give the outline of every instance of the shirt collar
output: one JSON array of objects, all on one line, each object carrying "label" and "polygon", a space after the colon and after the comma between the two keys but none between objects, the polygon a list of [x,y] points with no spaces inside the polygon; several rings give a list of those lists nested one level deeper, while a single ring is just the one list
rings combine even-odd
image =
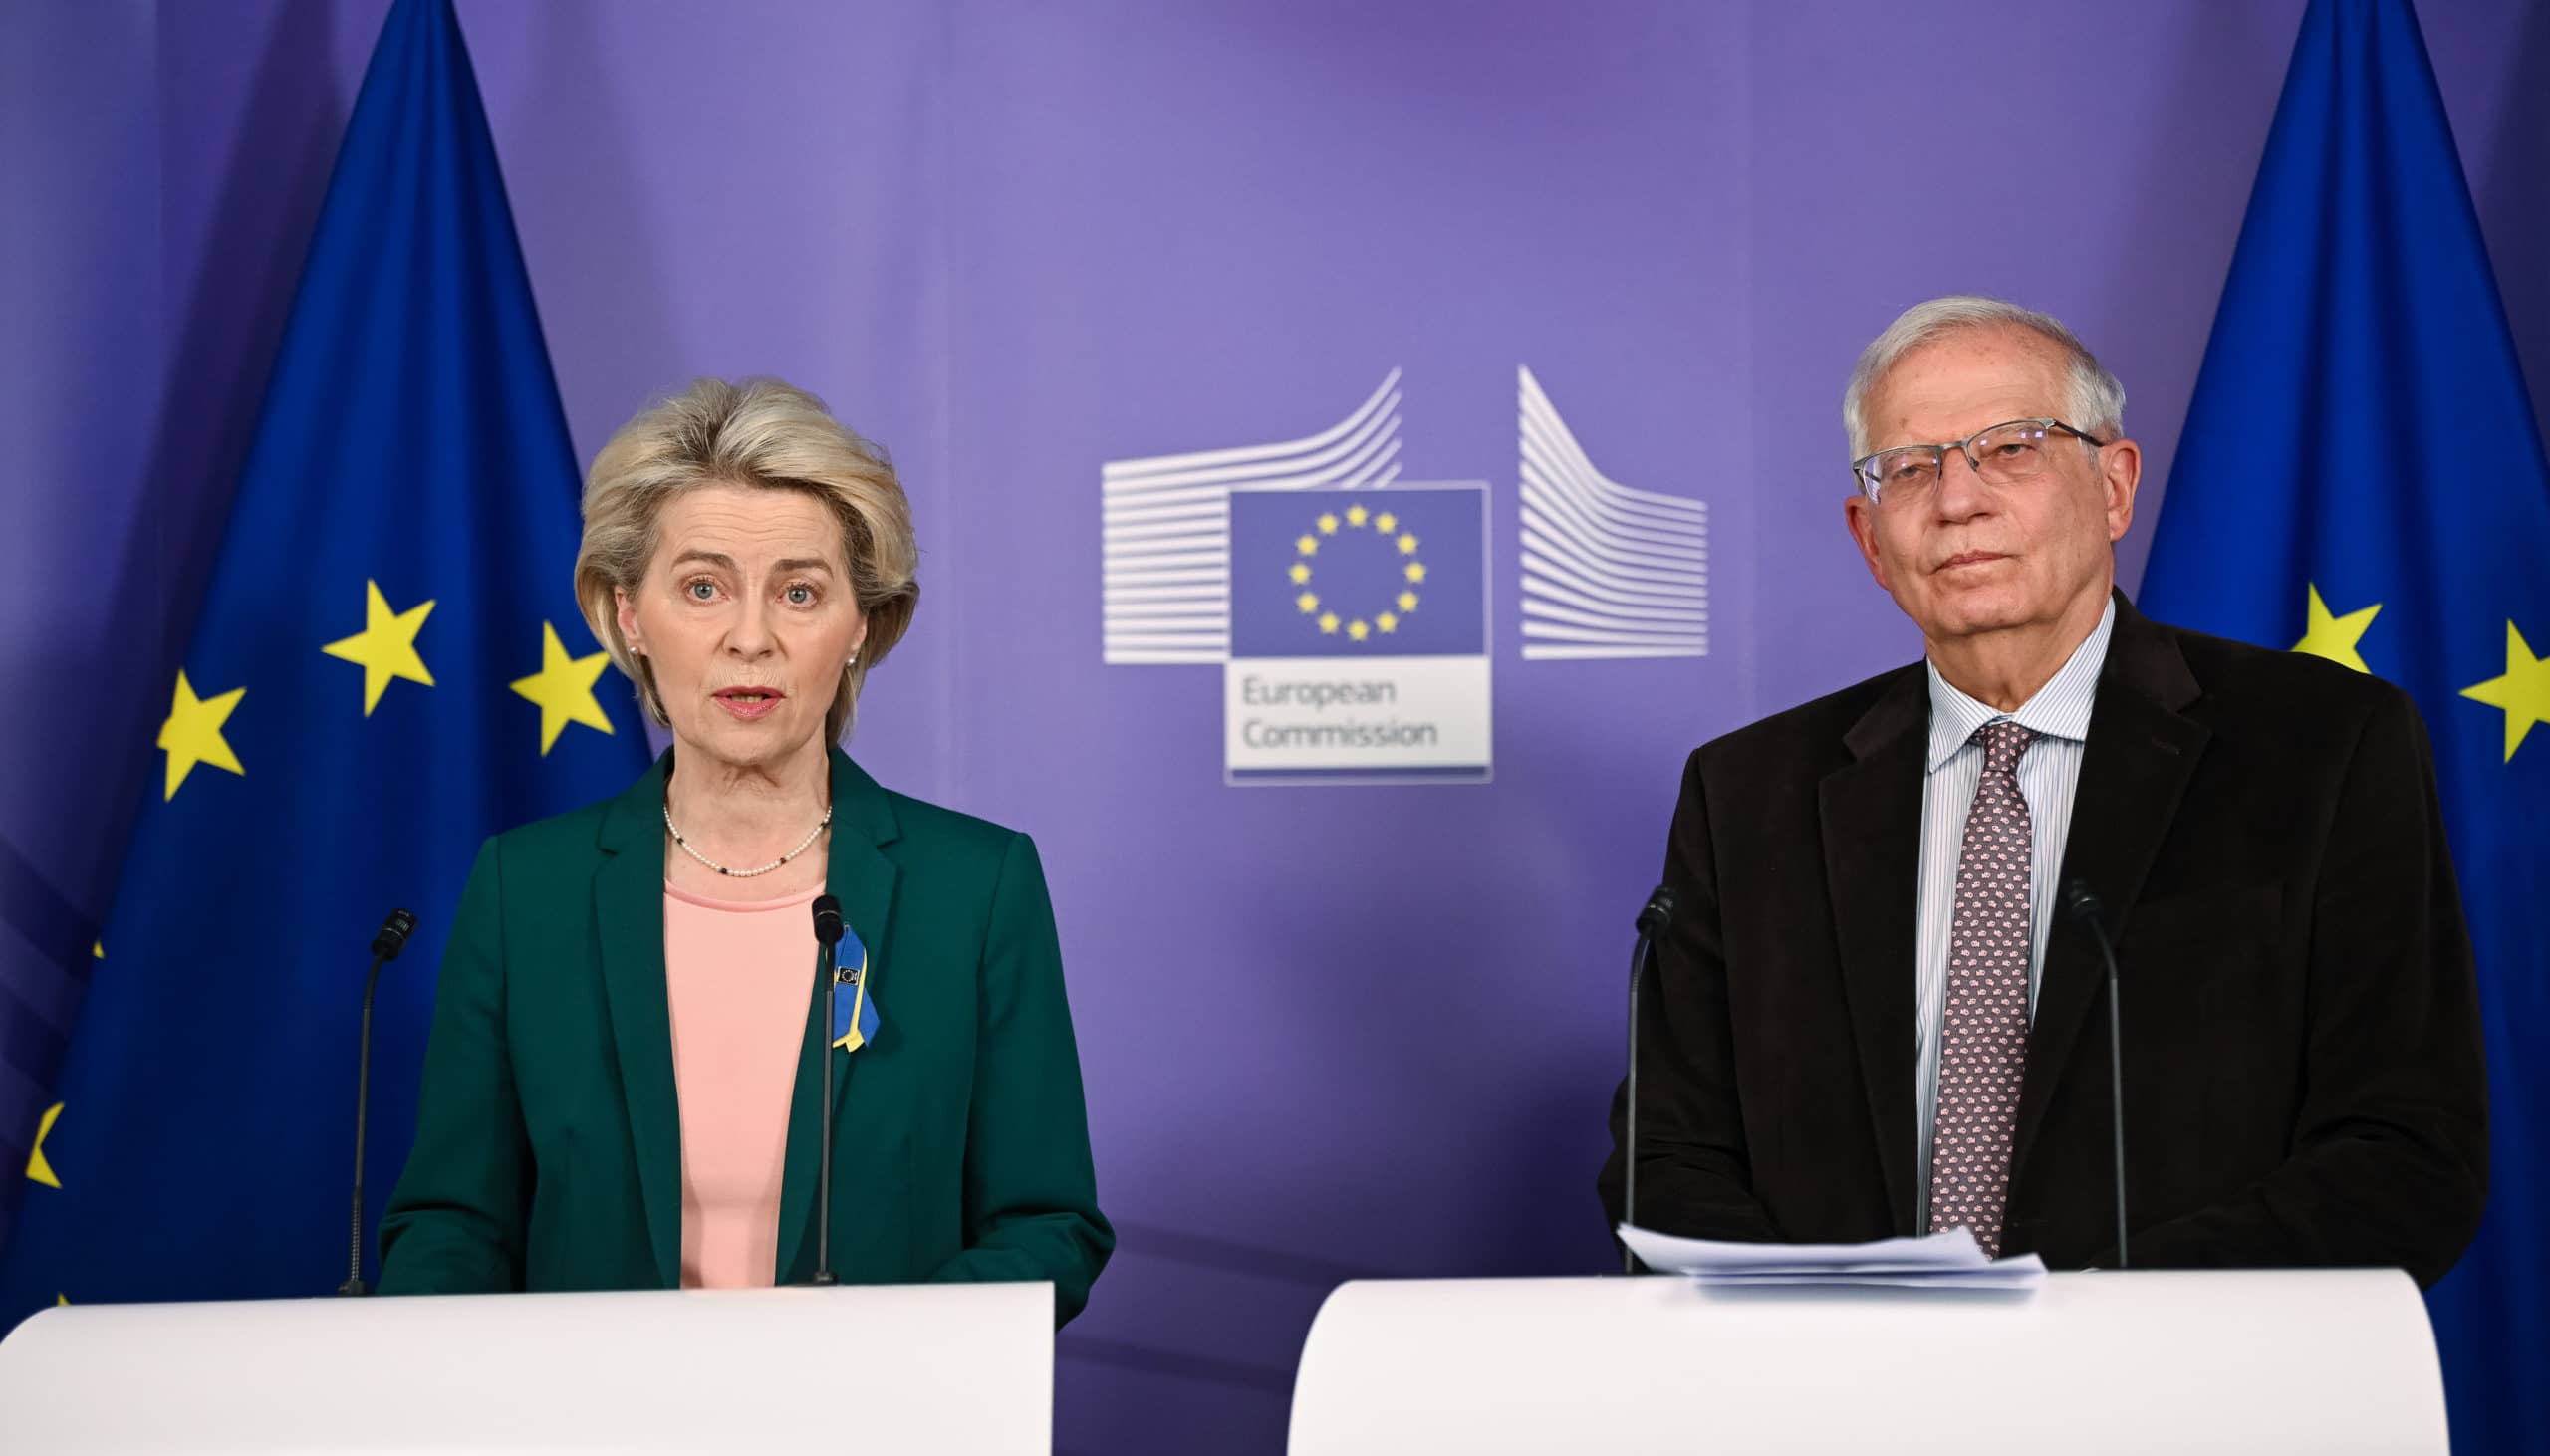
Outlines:
[{"label": "shirt collar", "polygon": [[1930,709],[1927,772],[1936,772],[1966,745],[1978,728],[2007,717],[2040,734],[2079,742],[2086,741],[2097,684],[2113,628],[2116,607],[2112,597],[2097,625],[2054,676],[2013,713],[2002,713],[1948,683],[1933,664],[1925,661]]}]

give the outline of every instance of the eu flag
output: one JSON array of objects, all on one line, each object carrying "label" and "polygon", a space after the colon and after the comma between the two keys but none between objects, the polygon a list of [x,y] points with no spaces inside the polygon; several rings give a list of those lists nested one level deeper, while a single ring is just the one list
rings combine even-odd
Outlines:
[{"label": "eu flag", "polygon": [[2489,1066],[2492,1159],[2489,1205],[2477,1241],[2428,1299],[2443,1358],[2456,1450],[2550,1452],[2550,1408],[2536,1382],[2550,1363],[2550,944],[2542,909],[2550,862],[2550,474],[2432,72],[2407,0],[2314,0],[2303,23],[2162,511],[2141,600],[2154,616],[2222,634],[2315,653],[2394,681],[2414,694],[2428,726],[2477,968]]},{"label": "eu flag", "polygon": [[1231,654],[1235,658],[1478,656],[1486,652],[1482,490],[1473,486],[1396,485],[1386,490],[1328,489],[1240,490],[1230,495]]},{"label": "eu flag", "polygon": [[622,789],[643,770],[646,747],[631,696],[610,690],[570,585],[578,539],[577,472],[478,94],[449,0],[397,0],[375,52],[330,184],[216,561],[146,772],[149,786],[0,1275],[0,1329],[61,1298],[73,1303],[327,1294],[346,1274],[358,1018],[370,940],[393,905],[414,909],[423,926],[381,984],[368,1183],[376,1215],[410,1141],[415,1087],[444,929],[483,837]]}]

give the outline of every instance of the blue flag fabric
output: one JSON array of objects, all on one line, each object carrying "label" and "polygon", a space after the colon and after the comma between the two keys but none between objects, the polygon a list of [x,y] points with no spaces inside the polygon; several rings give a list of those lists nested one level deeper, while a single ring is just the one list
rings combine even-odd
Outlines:
[{"label": "blue flag fabric", "polygon": [[2550,474],[2445,115],[2413,12],[2405,0],[2315,0],[2307,14],[2255,186],[2157,529],[2140,602],[2155,617],[2254,642],[2317,652],[2411,690],[2427,723],[2479,977],[2491,1095],[2491,1195],[2480,1234],[2458,1266],[2430,1295],[2458,1452],[2550,1452],[2550,1401],[2537,1381],[2550,1360],[2550,949],[2539,910],[2550,872]]},{"label": "blue flag fabric", "polygon": [[478,845],[488,834],[625,789],[647,761],[633,695],[612,689],[574,600],[578,475],[481,105],[449,0],[397,0],[372,61],[334,172],[219,552],[147,773],[151,781],[0,1274],[0,1329],[51,1304],[326,1294],[346,1275],[358,1021],[371,939],[392,906],[412,908],[423,925],[381,982],[367,1183],[375,1218],[410,1145],[416,1082],[444,932]]}]

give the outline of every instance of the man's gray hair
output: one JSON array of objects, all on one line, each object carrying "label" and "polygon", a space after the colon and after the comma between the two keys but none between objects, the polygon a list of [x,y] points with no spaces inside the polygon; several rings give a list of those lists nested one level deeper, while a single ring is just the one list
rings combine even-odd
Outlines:
[{"label": "man's gray hair", "polygon": [[1881,377],[1908,354],[1924,345],[1953,334],[1980,329],[2015,328],[2031,331],[2054,344],[2067,359],[2066,423],[2108,441],[2121,435],[2125,392],[2121,383],[2068,328],[2051,316],[1996,299],[1979,296],[1947,296],[1919,303],[1905,311],[1862,352],[1851,374],[1842,404],[1851,460],[1863,459],[1871,450],[1865,408],[1867,396]]}]

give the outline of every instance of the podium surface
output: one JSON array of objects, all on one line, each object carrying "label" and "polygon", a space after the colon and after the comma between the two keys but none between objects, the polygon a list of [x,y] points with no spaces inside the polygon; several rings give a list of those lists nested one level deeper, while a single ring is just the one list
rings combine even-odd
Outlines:
[{"label": "podium surface", "polygon": [[807,1451],[1047,1453],[1050,1449],[1054,1295],[1050,1283],[348,1299],[54,1308],[29,1319],[0,1345],[0,1404],[8,1449],[121,1456],[181,1452],[566,1452]]},{"label": "podium surface", "polygon": [[2400,1271],[2149,1272],[2055,1274],[2029,1295],[1877,1290],[1706,1290],[1680,1277],[1350,1282],[1332,1295],[1312,1326],[1295,1387],[1290,1456],[1363,1456],[1367,1453],[1679,1452],[2153,1452],[2447,1453],[2442,1373],[2423,1305],[2412,1281]]}]

